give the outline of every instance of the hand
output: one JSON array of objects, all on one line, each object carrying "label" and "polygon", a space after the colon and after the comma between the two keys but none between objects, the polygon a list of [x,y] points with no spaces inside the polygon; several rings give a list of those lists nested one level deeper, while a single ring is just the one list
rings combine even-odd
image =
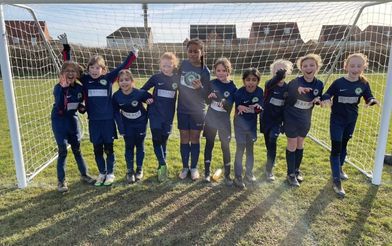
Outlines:
[{"label": "hand", "polygon": [[193,81],[192,84],[193,88],[196,89],[203,88],[202,84],[200,79],[197,79]]},{"label": "hand", "polygon": [[137,47],[133,47],[132,46],[131,51],[137,58],[138,56],[138,51],[139,51]]},{"label": "hand", "polygon": [[254,108],[256,110],[263,110],[262,106],[258,104],[254,104],[249,106],[250,108]]},{"label": "hand", "polygon": [[209,94],[208,97],[209,99],[214,98],[216,99],[217,97],[215,93],[216,92],[213,92]]},{"label": "hand", "polygon": [[64,34],[60,34],[58,37],[59,41],[64,45],[64,44],[68,44],[67,36],[66,33],[62,33]]},{"label": "hand", "polygon": [[373,98],[374,99],[372,99],[364,106],[369,107],[375,105],[381,106],[379,105],[381,104],[377,101],[379,100],[377,100]]},{"label": "hand", "polygon": [[313,90],[311,89],[313,88],[305,87],[298,87],[298,92],[301,96],[301,94],[305,94]]},{"label": "hand", "polygon": [[84,104],[81,103],[79,104],[77,109],[79,113],[84,114],[87,110]]},{"label": "hand", "polygon": [[70,83],[68,82],[66,77],[65,74],[60,74],[60,79],[59,77],[60,81],[59,82],[60,86],[64,88],[69,87]]},{"label": "hand", "polygon": [[243,115],[241,114],[246,113],[250,111],[249,107],[247,107],[243,105],[239,105],[237,108],[238,112],[238,115]]},{"label": "hand", "polygon": [[332,105],[332,101],[329,99],[321,101],[321,104],[320,102],[321,107],[331,107]]},{"label": "hand", "polygon": [[150,105],[151,104],[154,102],[153,98],[149,98],[146,100],[146,104]]},{"label": "hand", "polygon": [[276,73],[276,79],[279,81],[283,80],[286,76],[286,69],[280,68],[282,69],[279,69]]},{"label": "hand", "polygon": [[318,105],[320,105],[321,102],[320,97],[317,97],[313,99],[313,104]]}]

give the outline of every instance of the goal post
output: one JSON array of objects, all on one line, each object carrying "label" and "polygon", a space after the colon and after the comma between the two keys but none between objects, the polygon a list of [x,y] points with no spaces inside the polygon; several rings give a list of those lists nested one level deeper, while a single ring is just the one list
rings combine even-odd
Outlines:
[{"label": "goal post", "polygon": [[[243,69],[252,66],[257,67],[263,74],[261,86],[270,78],[269,66],[275,59],[284,58],[294,62],[300,57],[308,53],[319,53],[324,63],[318,76],[328,89],[333,80],[344,75],[343,61],[350,53],[361,52],[369,56],[369,67],[365,73],[369,79],[374,96],[381,101],[382,107],[364,108],[362,101],[359,108],[359,115],[353,139],[349,141],[347,162],[374,180],[374,184],[381,184],[382,162],[388,137],[392,137],[389,127],[391,106],[390,91],[391,70],[390,57],[392,38],[392,2],[336,1],[279,1],[235,0],[230,3],[218,0],[200,1],[164,0],[165,4],[158,0],[136,1],[122,0],[109,1],[97,0],[0,0],[1,10],[2,37],[0,41],[1,61],[2,80],[7,101],[8,117],[14,151],[14,160],[16,167],[19,187],[24,187],[38,173],[56,158],[57,150],[50,124],[50,112],[53,101],[52,90],[58,79],[58,68],[61,63],[61,44],[55,37],[65,32],[73,49],[73,59],[84,67],[92,55],[102,54],[111,70],[124,59],[132,46],[139,47],[139,56],[131,68],[139,87],[149,77],[159,70],[159,57],[166,51],[174,52],[181,60],[187,56],[183,45],[191,38],[201,38],[205,44],[205,64],[211,69],[215,59],[225,56],[233,63],[233,79],[240,85],[240,75]],[[330,110],[316,107],[313,113],[312,126],[309,136],[326,149],[330,149],[329,126]],[[296,67],[288,80],[300,74]],[[33,4],[26,7],[14,4]],[[15,21],[25,22],[17,25]],[[256,148],[263,148],[261,143]]]}]

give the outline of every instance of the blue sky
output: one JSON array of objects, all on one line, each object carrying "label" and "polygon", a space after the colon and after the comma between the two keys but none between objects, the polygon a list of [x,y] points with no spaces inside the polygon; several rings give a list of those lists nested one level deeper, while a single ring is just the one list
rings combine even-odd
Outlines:
[{"label": "blue sky", "polygon": [[[285,21],[293,21],[297,22],[303,39],[306,41],[310,39],[317,39],[321,28],[321,24],[351,24],[360,6],[358,3],[348,2],[338,3],[290,3],[236,4],[148,4],[149,24],[153,32],[154,42],[181,42],[189,36],[189,24],[235,24],[237,29],[237,36],[245,38],[249,37],[249,30],[252,22]],[[51,36],[55,38],[61,33],[66,32],[71,42],[94,46],[106,46],[106,36],[122,26],[143,26],[143,20],[141,4],[126,4],[110,5],[102,4],[98,5],[78,4],[59,5],[55,4],[45,5],[30,5],[35,11],[39,19],[47,22]],[[391,25],[391,4],[382,4],[384,5],[370,8],[365,11],[358,25],[363,30],[368,24]],[[32,20],[26,11],[13,7],[6,6],[5,11],[5,19],[21,19]]]}]

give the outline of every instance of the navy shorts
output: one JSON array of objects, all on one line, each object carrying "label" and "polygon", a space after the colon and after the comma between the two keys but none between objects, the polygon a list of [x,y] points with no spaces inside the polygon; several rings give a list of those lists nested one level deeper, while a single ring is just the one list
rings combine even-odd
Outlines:
[{"label": "navy shorts", "polygon": [[114,143],[113,142],[115,138],[117,138],[115,123],[113,119],[109,119],[111,120],[89,120],[89,126],[90,142],[94,144]]},{"label": "navy shorts", "polygon": [[277,139],[279,135],[282,131],[282,126],[278,125],[273,125],[275,126],[271,126],[267,129],[265,129],[263,133],[267,135],[269,139]]},{"label": "navy shorts", "polygon": [[205,117],[204,112],[200,112],[202,113],[185,114],[181,113],[177,113],[178,125],[178,129],[181,130],[202,130],[204,125],[204,119]]},{"label": "navy shorts", "polygon": [[216,136],[216,132],[218,132],[219,137],[220,141],[230,141],[231,137],[231,127],[230,122],[222,122],[222,123],[221,127],[217,128],[214,127],[207,124],[205,124],[203,132],[203,136],[206,138],[211,138]]},{"label": "navy shorts", "polygon": [[331,120],[330,121],[330,134],[331,140],[336,141],[342,142],[343,139],[349,139],[351,138],[355,128],[356,122],[356,121],[348,123],[342,123]]},{"label": "navy shorts", "polygon": [[158,123],[152,123],[150,119],[150,126],[151,132],[161,132],[158,134],[166,135],[170,135],[172,132],[172,124],[160,122]]},{"label": "navy shorts", "polygon": [[310,129],[311,124],[309,120],[309,122],[302,122],[286,120],[284,122],[283,128],[286,136],[289,138],[303,137],[304,139],[308,133]]}]

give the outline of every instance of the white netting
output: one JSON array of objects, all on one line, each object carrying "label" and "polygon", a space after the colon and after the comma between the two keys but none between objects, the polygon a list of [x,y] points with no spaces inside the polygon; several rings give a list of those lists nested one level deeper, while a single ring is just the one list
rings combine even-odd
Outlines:
[{"label": "white netting", "polygon": [[[256,66],[264,74],[263,81],[269,78],[269,65],[277,58],[289,59],[294,63],[297,58],[308,53],[320,54],[325,65],[320,72],[319,79],[327,80],[326,88],[336,78],[343,75],[342,60],[351,52],[362,52],[368,55],[370,64],[367,73],[375,96],[382,102],[386,77],[387,57],[392,37],[392,4],[383,4],[365,8],[349,38],[348,33],[364,3],[349,2],[321,3],[252,3],[230,4],[148,4],[145,16],[142,4],[80,5],[31,5],[40,21],[44,21],[48,31],[48,38],[50,45],[59,60],[62,46],[56,39],[58,35],[65,32],[74,51],[72,58],[84,66],[91,55],[98,53],[104,56],[110,69],[119,64],[126,56],[131,46],[136,46],[140,49],[139,57],[131,69],[137,79],[139,87],[150,76],[158,70],[159,58],[162,53],[168,51],[175,52],[180,59],[185,58],[184,43],[187,39],[198,37],[206,43],[206,64],[211,68],[214,61],[221,56],[228,57],[233,64],[237,84],[241,83],[239,75],[244,67]],[[53,60],[39,35],[35,33],[36,24],[29,22],[27,29],[17,32],[19,37],[14,37],[12,32],[8,32],[11,65],[13,74],[27,173],[31,174],[55,155],[56,147],[52,136],[49,117],[52,103],[52,90],[57,78],[56,61]],[[361,108],[354,139],[349,143],[349,160],[366,171],[371,171],[374,160],[374,152],[380,117],[380,108],[375,107],[365,110]],[[311,136],[329,146],[329,110],[315,108]],[[25,10],[8,6],[5,11],[7,20],[32,20]],[[23,42],[29,35],[34,37],[27,40],[28,46]],[[342,57],[337,58],[342,45]],[[14,43],[15,38],[19,38],[19,43]],[[336,58],[336,67],[331,69]],[[296,68],[293,77],[299,72]]]}]

